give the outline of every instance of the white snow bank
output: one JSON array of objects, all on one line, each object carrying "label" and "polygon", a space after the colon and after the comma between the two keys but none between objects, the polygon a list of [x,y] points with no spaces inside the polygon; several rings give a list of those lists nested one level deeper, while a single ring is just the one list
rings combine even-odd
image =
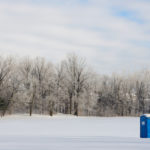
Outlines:
[{"label": "white snow bank", "polygon": [[80,117],[59,115],[53,116],[55,117],[35,115],[31,117],[24,115],[20,116],[16,115],[14,116],[8,116],[0,119],[0,150],[31,150],[35,149],[36,150],[72,150],[77,149],[79,150],[84,149],[88,150],[111,149],[116,149],[114,150],[126,149],[130,150],[137,149],[142,149],[142,150],[150,148],[150,139],[139,139],[139,118],[129,117],[99,118],[101,117]]}]

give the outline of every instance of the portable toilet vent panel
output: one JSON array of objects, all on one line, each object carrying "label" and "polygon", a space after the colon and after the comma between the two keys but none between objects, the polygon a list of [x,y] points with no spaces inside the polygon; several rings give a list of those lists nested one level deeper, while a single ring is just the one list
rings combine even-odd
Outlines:
[{"label": "portable toilet vent panel", "polygon": [[141,116],[140,119],[140,137],[143,138],[150,138],[150,114],[145,114]]}]

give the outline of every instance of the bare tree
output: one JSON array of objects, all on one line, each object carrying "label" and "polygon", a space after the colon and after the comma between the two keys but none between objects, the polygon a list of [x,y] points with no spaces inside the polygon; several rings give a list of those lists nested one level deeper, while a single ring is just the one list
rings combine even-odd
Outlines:
[{"label": "bare tree", "polygon": [[138,72],[130,74],[123,74],[103,75],[94,73],[86,64],[85,60],[81,58],[74,54],[69,54],[67,58],[58,65],[53,67],[53,64],[43,58],[38,58],[32,59],[27,57],[22,59],[15,59],[11,57],[4,57],[0,56],[0,108],[1,116],[10,113],[26,113],[28,112],[30,116],[34,113],[41,114],[48,114],[52,117],[54,113],[62,113],[78,115],[83,115],[114,116],[137,116],[143,113],[150,113],[150,72],[148,69]]},{"label": "bare tree", "polygon": [[74,104],[74,115],[75,113],[78,117],[79,113],[80,97],[81,95],[84,91],[85,85],[86,87],[86,82],[88,78],[87,70],[85,60],[82,58],[80,58],[74,54],[69,54],[71,55],[68,55],[66,62],[65,60],[66,77],[67,86],[69,99],[70,107],[70,114],[72,114],[72,109]]},{"label": "bare tree", "polygon": [[34,103],[37,91],[37,83],[35,77],[34,79],[33,61],[29,58],[25,58],[25,59],[21,61],[19,71],[21,72],[19,72],[21,77],[22,83],[21,89],[23,97],[24,104],[27,105],[28,105],[29,110],[29,114],[30,116],[32,115]]},{"label": "bare tree", "polygon": [[11,94],[8,94],[9,89],[11,80],[10,79],[10,75],[12,70],[13,64],[13,59],[12,57],[8,57],[6,58],[0,57],[0,107],[2,108],[0,108],[2,112],[2,116],[4,116],[6,112],[6,111],[8,108],[10,101],[10,100],[12,96]]}]

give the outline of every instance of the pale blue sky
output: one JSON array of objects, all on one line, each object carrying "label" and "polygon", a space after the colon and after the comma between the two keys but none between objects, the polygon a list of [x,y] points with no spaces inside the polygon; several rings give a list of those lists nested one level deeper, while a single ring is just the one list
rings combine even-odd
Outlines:
[{"label": "pale blue sky", "polygon": [[11,54],[16,56],[29,56],[33,57],[40,56],[44,57],[54,63],[56,63],[64,59],[67,54],[73,52],[87,59],[87,63],[91,65],[97,72],[109,74],[113,72],[134,71],[144,68],[150,68],[150,0],[74,0],[4,0],[0,0],[0,55],[7,55]]}]

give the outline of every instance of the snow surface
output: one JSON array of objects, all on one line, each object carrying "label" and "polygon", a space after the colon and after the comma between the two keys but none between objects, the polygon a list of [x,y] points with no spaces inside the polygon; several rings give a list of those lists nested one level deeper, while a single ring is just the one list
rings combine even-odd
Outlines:
[{"label": "snow surface", "polygon": [[0,119],[0,150],[104,150],[150,150],[150,139],[139,139],[139,118],[131,117],[114,117],[110,118],[100,117],[85,117],[63,116],[56,116],[52,117],[46,116],[41,116],[35,115],[31,117],[24,115],[20,116],[16,115],[17,116],[7,116]]}]

